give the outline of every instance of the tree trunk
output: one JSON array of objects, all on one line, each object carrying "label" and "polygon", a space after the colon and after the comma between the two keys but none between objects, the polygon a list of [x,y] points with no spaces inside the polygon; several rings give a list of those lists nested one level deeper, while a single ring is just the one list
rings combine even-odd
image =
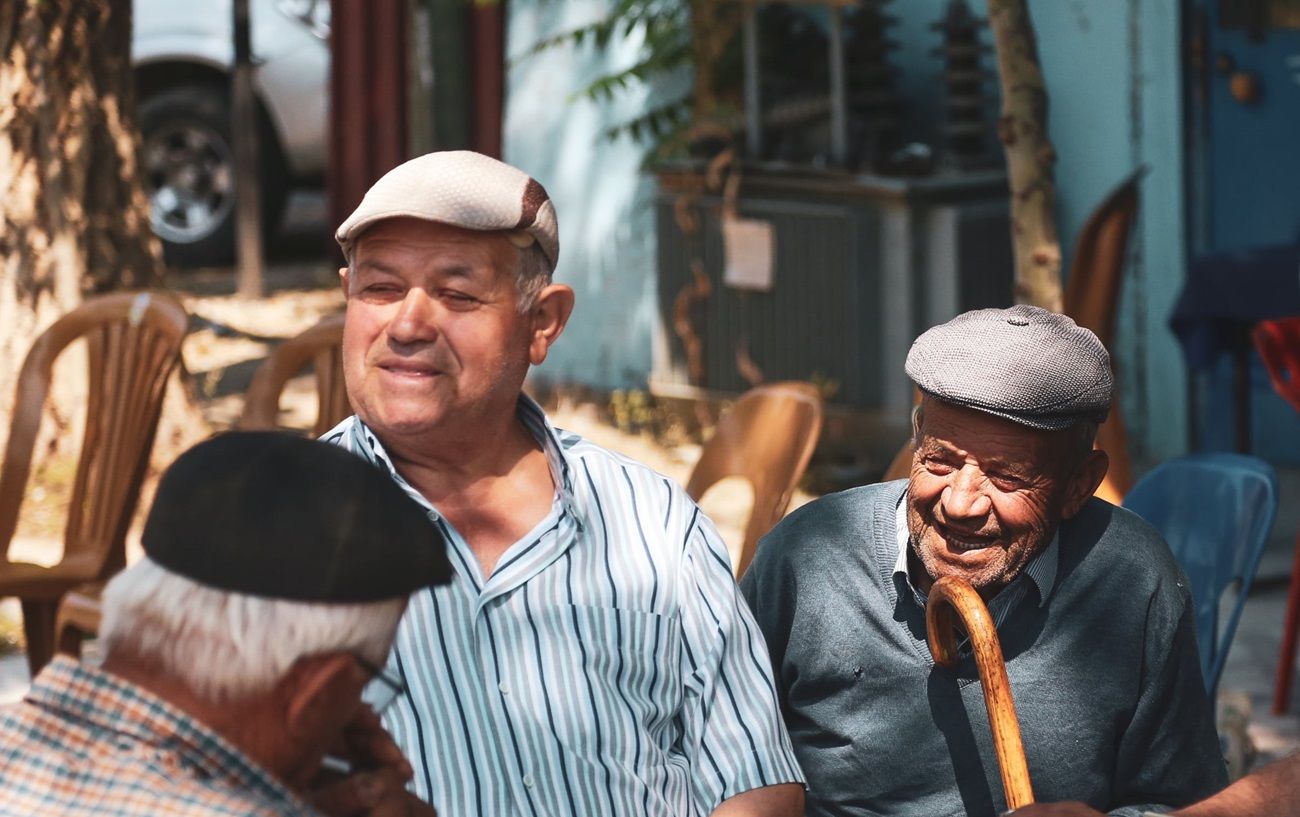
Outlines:
[{"label": "tree trunk", "polygon": [[161,248],[150,228],[148,203],[138,161],[140,142],[134,122],[134,90],[129,61],[132,33],[130,0],[3,0],[0,4],[0,418],[6,435],[17,371],[35,335],[61,313],[76,305],[84,295],[122,288],[157,286],[162,278]]},{"label": "tree trunk", "polygon": [[1002,109],[998,131],[1005,150],[1011,198],[1011,217],[1015,272],[1015,300],[1060,312],[1062,308],[1061,255],[1055,220],[1054,150],[1047,132],[1048,98],[1038,58],[1035,35],[1026,0],[988,0],[989,23],[994,33],[1001,85]]}]

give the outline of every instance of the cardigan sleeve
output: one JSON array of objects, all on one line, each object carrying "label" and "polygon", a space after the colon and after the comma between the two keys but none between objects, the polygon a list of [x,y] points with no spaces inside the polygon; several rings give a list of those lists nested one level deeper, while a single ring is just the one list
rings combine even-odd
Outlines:
[{"label": "cardigan sleeve", "polygon": [[1213,706],[1205,690],[1197,650],[1191,599],[1185,578],[1158,586],[1150,602],[1144,639],[1143,684],[1132,717],[1119,742],[1111,803],[1118,806],[1110,813],[1122,817],[1137,817],[1145,810],[1166,811],[1195,802],[1222,789],[1227,783],[1227,774],[1216,731]]}]

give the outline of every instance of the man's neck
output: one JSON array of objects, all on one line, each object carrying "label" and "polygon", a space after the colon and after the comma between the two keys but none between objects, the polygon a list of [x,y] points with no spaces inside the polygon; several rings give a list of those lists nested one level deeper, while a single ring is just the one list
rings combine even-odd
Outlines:
[{"label": "man's neck", "polygon": [[156,665],[119,652],[110,652],[102,663],[103,670],[164,700],[221,736],[263,769],[292,788],[298,767],[297,759],[286,757],[278,748],[284,742],[277,739],[269,725],[274,722],[263,701],[241,702],[216,705],[196,695],[184,684],[161,671]]},{"label": "man's neck", "polygon": [[427,433],[416,439],[385,435],[380,439],[393,465],[403,477],[435,506],[474,491],[485,482],[509,476],[531,452],[539,451],[539,445],[514,411],[506,415],[475,422],[472,430],[459,428],[440,433]]},{"label": "man's neck", "polygon": [[514,411],[504,423],[488,422],[476,426],[474,437],[439,434],[437,441],[426,437],[418,446],[405,444],[405,440],[380,438],[397,471],[437,509],[464,538],[478,560],[483,578],[490,576],[502,553],[536,526],[551,511],[556,487],[545,452]]}]

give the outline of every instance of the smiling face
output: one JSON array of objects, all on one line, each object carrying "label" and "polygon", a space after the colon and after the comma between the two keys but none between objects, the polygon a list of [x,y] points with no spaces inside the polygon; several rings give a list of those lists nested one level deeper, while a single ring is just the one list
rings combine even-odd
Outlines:
[{"label": "smiling face", "polygon": [[341,273],[348,304],[343,341],[344,372],[349,398],[356,413],[383,438],[421,436],[430,431],[471,428],[485,417],[512,415],[529,363],[537,363],[535,309],[521,313],[515,276],[521,252],[502,235],[411,219],[389,219],[369,229],[357,243],[351,268]]},{"label": "smiling face", "polygon": [[983,412],[956,407],[929,398],[925,400],[908,490],[907,521],[913,547],[928,575],[920,583],[927,589],[933,580],[949,574],[966,580],[988,599],[1012,581],[1049,542],[1060,521],[1077,513],[1098,485],[1106,469],[1105,455],[1098,451],[1080,457],[1080,436],[1074,431],[1038,431]]}]

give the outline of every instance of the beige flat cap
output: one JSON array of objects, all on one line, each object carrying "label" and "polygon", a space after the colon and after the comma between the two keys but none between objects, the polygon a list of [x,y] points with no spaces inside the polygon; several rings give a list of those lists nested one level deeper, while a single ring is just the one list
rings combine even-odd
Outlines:
[{"label": "beige flat cap", "polygon": [[500,161],[472,151],[442,151],[427,154],[408,161],[390,170],[369,189],[357,209],[338,227],[335,238],[347,255],[353,242],[371,225],[389,218],[408,217],[443,223],[473,230],[511,232],[514,244],[526,246],[530,239],[537,241],[554,272],[559,252],[558,230],[554,207],[542,185],[522,171]]}]

